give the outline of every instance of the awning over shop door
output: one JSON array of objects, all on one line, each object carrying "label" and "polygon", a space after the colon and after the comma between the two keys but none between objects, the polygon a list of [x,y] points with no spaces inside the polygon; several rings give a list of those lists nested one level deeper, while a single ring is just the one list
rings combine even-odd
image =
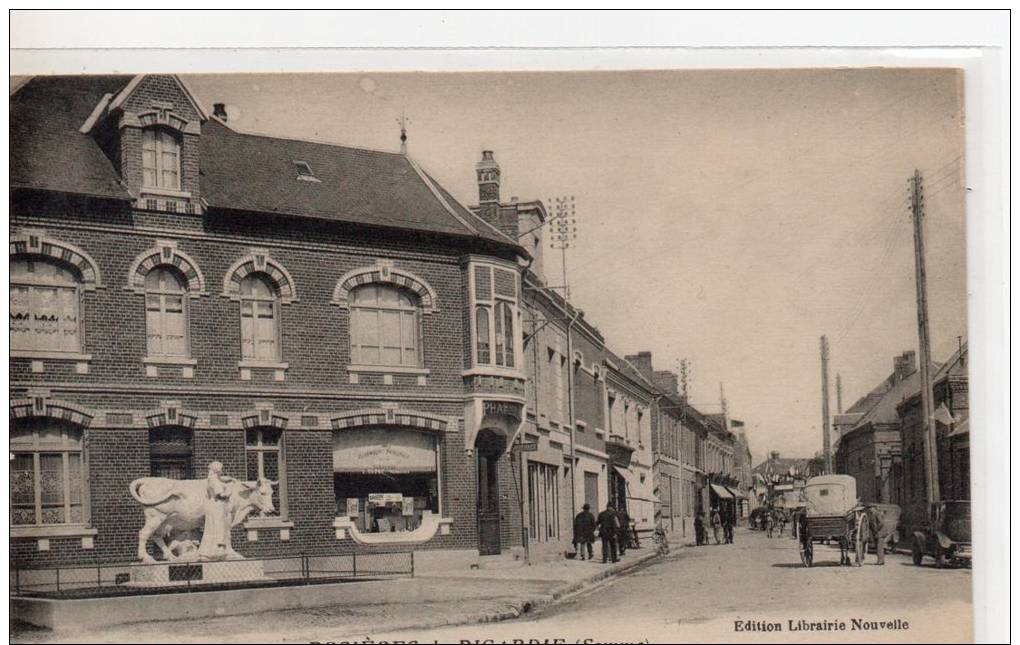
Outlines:
[{"label": "awning over shop door", "polygon": [[723,499],[733,499],[734,497],[732,493],[725,487],[721,485],[711,484],[711,489],[715,492],[717,496]]}]

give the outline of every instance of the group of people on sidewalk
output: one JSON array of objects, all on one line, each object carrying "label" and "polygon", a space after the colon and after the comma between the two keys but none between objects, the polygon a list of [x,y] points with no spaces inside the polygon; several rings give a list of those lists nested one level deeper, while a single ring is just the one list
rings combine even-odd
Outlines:
[{"label": "group of people on sidewalk", "polygon": [[597,535],[601,540],[602,563],[618,562],[630,546],[638,546],[636,530],[632,528],[630,518],[625,508],[617,510],[611,502],[596,518],[591,511],[589,503],[585,503],[574,519],[573,530],[573,544],[579,560],[594,560],[594,543]]},{"label": "group of people on sidewalk", "polygon": [[[717,508],[713,508],[708,515],[708,524],[712,531],[715,544],[734,544],[735,515],[731,511],[722,512]],[[706,520],[705,513],[697,513],[694,522],[696,546],[708,545],[708,537],[706,531]],[[724,538],[720,542],[720,530],[721,530]]]}]

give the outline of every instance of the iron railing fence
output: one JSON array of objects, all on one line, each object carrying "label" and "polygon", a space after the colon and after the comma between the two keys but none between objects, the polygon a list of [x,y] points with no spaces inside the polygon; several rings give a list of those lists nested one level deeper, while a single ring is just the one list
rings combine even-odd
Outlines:
[{"label": "iron railing fence", "polygon": [[414,551],[337,554],[310,554],[211,562],[104,563],[63,566],[19,567],[12,562],[9,588],[11,597],[84,598],[111,596],[177,593],[257,587],[269,587],[388,579],[414,576]]}]

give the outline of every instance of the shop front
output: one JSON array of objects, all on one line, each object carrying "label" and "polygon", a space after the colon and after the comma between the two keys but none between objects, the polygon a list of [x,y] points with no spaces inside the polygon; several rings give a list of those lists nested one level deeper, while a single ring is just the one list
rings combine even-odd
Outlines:
[{"label": "shop front", "polygon": [[[358,544],[418,544],[429,541],[438,534],[448,534],[451,520],[445,518],[446,510],[443,505],[441,449],[444,423],[419,417],[406,426],[395,422],[403,416],[390,413],[388,418],[395,423],[385,423],[385,418],[368,417],[364,425],[334,428],[332,439],[333,486],[338,538],[349,536]],[[383,421],[380,425],[370,422]]]}]

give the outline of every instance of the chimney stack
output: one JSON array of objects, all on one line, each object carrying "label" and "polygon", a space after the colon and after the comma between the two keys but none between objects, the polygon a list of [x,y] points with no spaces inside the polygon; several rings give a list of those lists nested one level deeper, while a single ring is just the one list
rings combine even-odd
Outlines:
[{"label": "chimney stack", "polygon": [[213,103],[213,116],[216,117],[225,122],[227,121],[227,114],[224,103]]},{"label": "chimney stack", "polygon": [[896,376],[896,382],[901,381],[909,376],[917,370],[916,353],[913,349],[904,352],[900,356],[894,357],[894,372]]},{"label": "chimney stack", "polygon": [[652,363],[652,354],[648,351],[644,351],[634,354],[625,356],[625,360],[631,363],[638,371],[643,376],[649,380],[654,382],[654,371]]},{"label": "chimney stack", "polygon": [[479,205],[477,213],[484,220],[507,235],[510,239],[517,240],[520,236],[519,212],[516,204],[509,205],[506,209],[500,206],[500,192],[501,170],[492,150],[483,150],[482,158],[476,165],[476,171],[479,193]]}]

